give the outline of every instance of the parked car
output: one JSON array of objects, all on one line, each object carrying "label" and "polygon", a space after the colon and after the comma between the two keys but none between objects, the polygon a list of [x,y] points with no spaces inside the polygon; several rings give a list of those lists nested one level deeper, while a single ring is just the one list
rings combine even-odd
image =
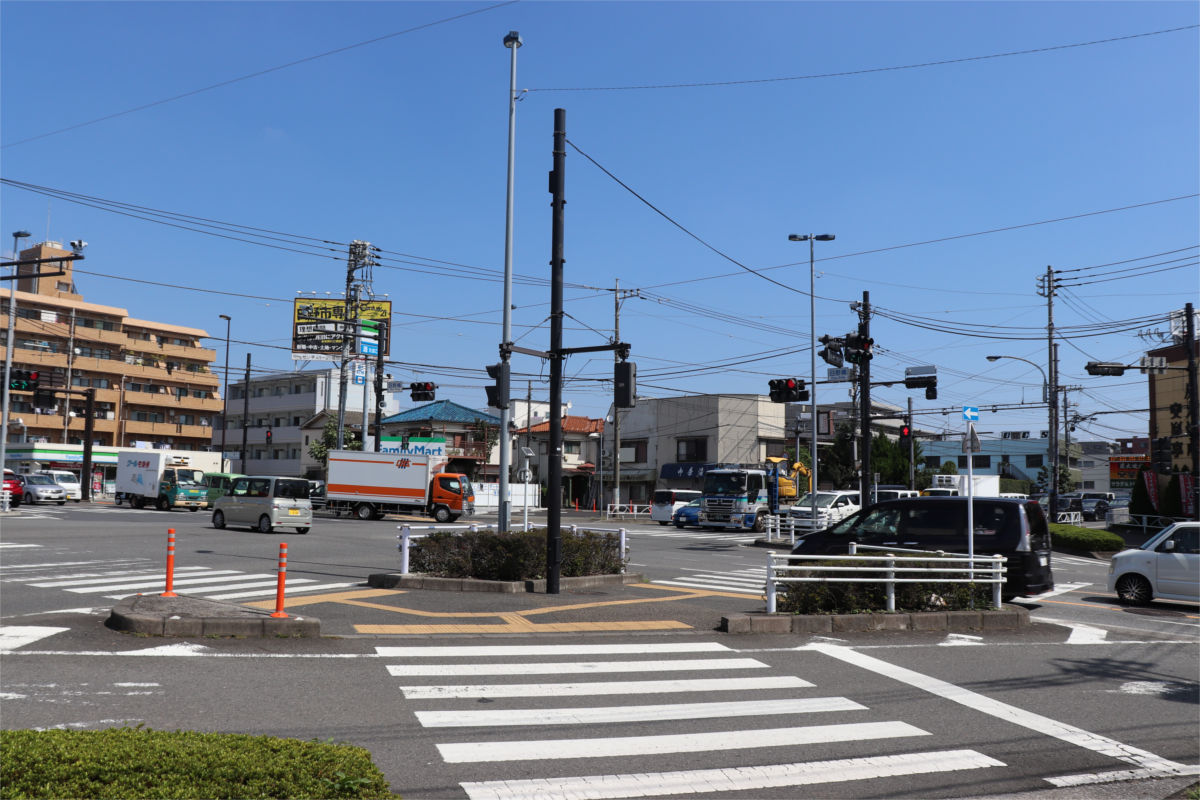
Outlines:
[{"label": "parked car", "polygon": [[678,509],[673,515],[672,520],[674,524],[677,528],[683,528],[688,526],[699,527],[699,512],[701,503],[699,499],[694,499]]},{"label": "parked car", "polygon": [[5,469],[3,476],[3,489],[9,491],[10,495],[10,507],[14,509],[20,506],[24,499],[24,488],[23,483],[18,475],[13,470]]},{"label": "parked car", "polygon": [[1083,520],[1101,521],[1104,520],[1110,507],[1110,503],[1106,499],[1085,497],[1080,501]]},{"label": "parked car", "polygon": [[272,476],[241,476],[234,480],[228,493],[216,500],[212,516],[213,528],[222,529],[229,525],[243,525],[267,534],[277,527],[293,527],[301,534],[308,533],[312,524],[312,507],[309,497],[309,482],[303,479]]},{"label": "parked car", "polygon": [[674,513],[686,505],[691,501],[700,499],[701,492],[696,490],[672,489],[659,489],[654,492],[652,499],[650,513],[650,520],[659,522],[663,527],[669,524],[674,520]]},{"label": "parked car", "polygon": [[[967,553],[969,549],[967,519],[967,497],[923,497],[885,501],[862,510],[826,530],[805,535],[791,551],[795,555],[846,554],[852,541],[865,545],[913,550],[942,551],[949,553]],[[980,498],[973,501],[974,549],[977,555],[999,554],[1007,558],[1007,576],[1002,595],[1007,598],[1039,594],[1054,588],[1051,565],[1050,536],[1045,514],[1038,503],[1013,499]]]},{"label": "parked car", "polygon": [[44,470],[37,473],[49,477],[56,483],[62,486],[66,495],[66,499],[81,502],[82,496],[81,486],[78,477],[73,473],[66,470]]},{"label": "parked car", "polygon": [[812,519],[812,493],[807,493],[789,508],[788,516],[794,521],[795,527],[800,529],[823,530],[861,509],[860,495],[859,491],[842,490],[816,491],[816,505],[817,519]]},{"label": "parked car", "polygon": [[50,477],[40,474],[29,474],[22,476],[24,487],[24,502],[31,504],[54,502],[60,505],[64,505],[66,501],[66,493],[63,487],[53,481]]},{"label": "parked car", "polygon": [[1108,590],[1116,593],[1121,603],[1144,604],[1155,598],[1200,602],[1200,522],[1177,522],[1163,529],[1139,548],[1126,550],[1114,555],[1110,562]]}]

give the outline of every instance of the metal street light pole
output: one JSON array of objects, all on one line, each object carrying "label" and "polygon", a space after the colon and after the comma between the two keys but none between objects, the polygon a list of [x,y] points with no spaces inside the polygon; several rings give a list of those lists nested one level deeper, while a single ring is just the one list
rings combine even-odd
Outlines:
[{"label": "metal street light pole", "polygon": [[223,402],[222,421],[221,444],[221,471],[225,472],[224,455],[226,451],[226,433],[228,425],[227,413],[228,411],[228,391],[230,338],[231,318],[229,315],[220,314],[219,317],[227,322],[226,347],[224,373]]},{"label": "metal street light pole", "polygon": [[1035,362],[1024,358],[1008,355],[989,355],[985,358],[992,363],[1000,359],[1017,360],[1035,367],[1043,378],[1043,391],[1042,400],[1048,404],[1049,412],[1049,426],[1048,443],[1051,443],[1054,451],[1050,455],[1050,463],[1047,469],[1050,476],[1048,488],[1049,506],[1053,515],[1056,508],[1058,477],[1058,456],[1056,435],[1057,417],[1055,404],[1051,402],[1049,382],[1045,370]]},{"label": "metal street light pole", "polygon": [[831,234],[816,235],[812,234],[801,235],[793,234],[789,236],[789,241],[808,241],[810,245],[810,354],[811,360],[810,381],[811,433],[810,474],[811,486],[810,490],[811,518],[814,529],[817,521],[818,457],[817,435],[818,431],[816,360],[815,311],[815,264],[814,241],[833,241],[836,237]]},{"label": "metal street light pole", "polygon": [[[524,44],[518,31],[510,31],[503,39],[504,46],[510,50],[510,88],[509,92],[507,184],[502,325],[502,345],[511,343],[511,320],[512,298],[514,189],[515,155],[515,111],[517,99],[516,81],[517,69],[517,50]],[[511,460],[511,438],[508,432],[512,418],[509,397],[503,397],[504,406],[501,410],[499,466],[498,531],[508,531],[510,526],[509,475]],[[509,358],[508,353],[502,350],[501,357],[506,362]],[[510,387],[506,386],[502,388],[511,395]]]},{"label": "metal street light pole", "polygon": [[[15,294],[16,290],[16,277],[18,273],[18,267],[15,263],[12,267],[12,278],[9,282],[9,307],[4,374],[3,406],[0,415],[0,471],[6,464],[10,409],[10,393],[8,389],[10,385],[14,345],[14,332],[16,308]],[[23,230],[13,232],[13,243],[12,261],[19,261],[18,250],[19,239],[31,236],[30,232]]]}]

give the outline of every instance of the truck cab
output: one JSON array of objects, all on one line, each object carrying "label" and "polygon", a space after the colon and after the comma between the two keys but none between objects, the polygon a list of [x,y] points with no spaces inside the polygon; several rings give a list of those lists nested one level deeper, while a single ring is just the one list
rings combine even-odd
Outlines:
[{"label": "truck cab", "polygon": [[430,489],[429,511],[435,520],[441,523],[452,522],[462,516],[470,516],[474,514],[474,492],[468,477],[460,473],[439,473],[434,476]]},{"label": "truck cab", "polygon": [[759,468],[722,467],[706,471],[704,476],[699,521],[700,527],[760,531],[765,529],[766,517],[770,512],[769,483],[766,470]]}]

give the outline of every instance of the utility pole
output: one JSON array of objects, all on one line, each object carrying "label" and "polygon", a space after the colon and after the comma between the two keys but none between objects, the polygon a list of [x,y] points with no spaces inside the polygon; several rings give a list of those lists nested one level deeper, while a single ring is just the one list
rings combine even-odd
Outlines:
[{"label": "utility pole", "polygon": [[[355,272],[367,263],[369,242],[354,240],[349,244],[342,325],[342,355],[340,363],[338,409],[337,424],[337,449],[344,449],[344,432],[348,381],[347,368],[351,360],[354,343],[357,339],[356,321],[358,317],[358,288],[355,284]],[[366,422],[364,414],[363,427],[365,434]]]},{"label": "utility pole", "polygon": [[912,396],[907,397],[907,407],[906,424],[909,429],[909,450],[908,454],[909,468],[909,490],[915,490],[915,432],[912,426],[913,412],[913,405]]},{"label": "utility pole", "polygon": [[1053,301],[1056,287],[1053,267],[1047,265],[1045,276],[1039,278],[1038,293],[1046,297],[1048,318],[1047,331],[1048,357],[1048,446],[1050,458],[1050,479],[1048,489],[1049,518],[1051,522],[1057,521],[1059,471],[1060,467],[1060,456],[1058,438],[1058,368],[1057,345],[1054,341]]},{"label": "utility pole", "polygon": [[[871,435],[870,422],[871,410],[870,387],[870,355],[869,351],[858,364],[860,381],[862,446],[861,450],[860,497],[865,508],[871,497]],[[860,321],[857,329],[863,342],[870,340],[870,312],[869,291],[864,291],[862,303],[859,307]]]},{"label": "utility pole", "polygon": [[[620,427],[619,414],[620,410],[614,403],[613,408],[614,442],[614,481],[613,504],[620,507],[620,462],[619,458],[620,446]],[[614,343],[621,341],[619,328],[620,308],[620,300],[639,295],[639,290],[628,290],[623,293],[619,288],[619,279],[615,279],[614,293]],[[621,358],[619,352],[614,352],[614,362],[619,362]],[[602,501],[602,486],[601,488],[601,505]]]},{"label": "utility pole", "polygon": [[565,109],[554,109],[553,167],[550,177],[552,197],[552,219],[550,377],[550,391],[546,566],[547,570],[546,594],[560,593],[561,526],[562,422],[561,418],[563,361],[562,344],[563,312],[563,264],[565,209]]},{"label": "utility pole", "polygon": [[1193,498],[1193,509],[1196,519],[1200,521],[1200,398],[1198,394],[1197,360],[1196,355],[1196,335],[1193,304],[1189,301],[1185,306],[1185,345],[1187,357],[1187,392],[1189,436],[1187,445],[1190,449]]},{"label": "utility pole", "polygon": [[240,466],[240,472],[244,473],[248,473],[247,442],[248,437],[249,415],[250,382],[251,362],[251,355],[248,350],[246,358],[246,365],[244,387],[244,396],[242,426],[241,461]]}]

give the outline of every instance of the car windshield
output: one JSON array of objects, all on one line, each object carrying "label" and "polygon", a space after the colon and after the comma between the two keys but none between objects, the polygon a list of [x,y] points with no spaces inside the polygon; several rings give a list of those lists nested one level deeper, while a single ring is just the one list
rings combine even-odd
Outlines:
[{"label": "car windshield", "polygon": [[203,485],[203,472],[199,470],[183,469],[176,469],[176,480],[179,485]]},{"label": "car windshield", "polygon": [[[830,506],[838,496],[834,494],[822,493],[818,492],[816,496],[816,504],[818,508],[824,508]],[[812,507],[812,493],[807,493],[796,502],[795,505],[806,507]]]},{"label": "car windshield", "polygon": [[704,488],[704,494],[713,495],[728,495],[744,493],[746,487],[746,475],[737,473],[716,473],[710,472],[705,475]]},{"label": "car windshield", "polygon": [[310,488],[309,484],[306,480],[295,479],[291,480],[276,480],[274,496],[278,498],[299,499],[308,499],[310,496]]},{"label": "car windshield", "polygon": [[26,484],[47,485],[56,485],[52,479],[47,476],[39,475],[29,475],[25,477]]}]

